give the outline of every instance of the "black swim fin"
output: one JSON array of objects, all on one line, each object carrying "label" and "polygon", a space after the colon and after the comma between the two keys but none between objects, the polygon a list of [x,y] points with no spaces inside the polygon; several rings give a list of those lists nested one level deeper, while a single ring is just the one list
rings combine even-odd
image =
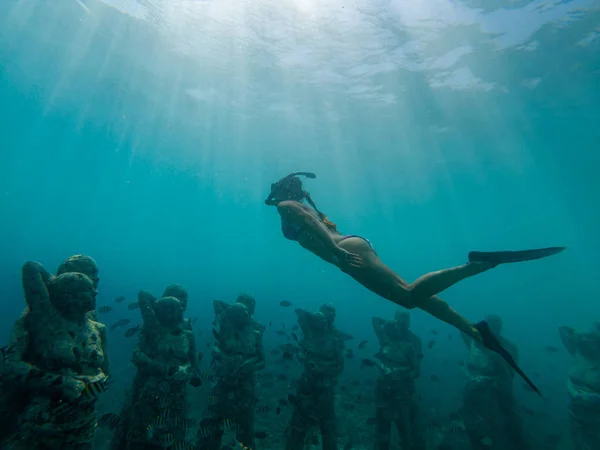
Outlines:
[{"label": "black swim fin", "polygon": [[473,251],[469,252],[468,257],[469,262],[484,262],[498,264],[502,264],[519,262],[539,259],[551,256],[559,253],[565,250],[567,247],[550,247],[548,248],[532,249],[528,250],[512,251],[503,251],[487,252]]},{"label": "black swim fin", "polygon": [[540,391],[535,385],[527,376],[517,364],[512,356],[502,345],[498,338],[494,335],[486,321],[482,321],[475,324],[474,326],[479,332],[483,340],[485,347],[493,351],[502,357],[524,380],[539,396],[543,398],[543,396]]}]

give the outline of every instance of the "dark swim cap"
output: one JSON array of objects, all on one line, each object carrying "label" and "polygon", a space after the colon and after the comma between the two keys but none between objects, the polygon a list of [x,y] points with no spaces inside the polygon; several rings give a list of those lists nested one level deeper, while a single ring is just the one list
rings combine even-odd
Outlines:
[{"label": "dark swim cap", "polygon": [[299,174],[311,179],[317,178],[315,174],[310,172],[294,172],[276,182],[271,184],[271,191],[269,195],[265,200],[265,205],[275,206],[280,202],[286,200],[300,200],[304,198],[305,194],[303,190],[301,181],[298,177]]}]

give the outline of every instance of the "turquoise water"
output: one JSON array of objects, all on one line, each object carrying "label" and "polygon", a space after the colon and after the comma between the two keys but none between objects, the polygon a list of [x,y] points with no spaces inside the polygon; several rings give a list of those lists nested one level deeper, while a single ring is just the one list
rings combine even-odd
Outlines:
[{"label": "turquoise water", "polygon": [[[337,306],[339,328],[373,341],[370,315],[391,317],[395,308],[281,236],[276,211],[263,205],[271,183],[296,169],[316,172],[318,178],[304,183],[318,205],[344,233],[365,235],[373,242],[383,260],[410,281],[429,271],[464,263],[468,251],[567,245],[569,251],[551,259],[497,269],[452,288],[443,297],[473,321],[495,312],[505,319],[506,334],[520,346],[524,370],[543,372],[542,389],[550,393],[547,407],[556,406],[555,426],[565,428],[564,387],[570,360],[565,351],[551,357],[540,350],[547,345],[561,346],[557,326],[587,327],[600,317],[598,302],[600,165],[600,4],[595,0],[466,2],[443,1],[299,1],[5,0],[0,3],[0,277],[3,340],[23,307],[19,274],[21,263],[34,258],[53,271],[62,259],[76,252],[93,255],[101,270],[99,304],[110,304],[118,294],[133,298],[141,288],[160,293],[167,283],[183,283],[190,291],[190,316],[200,316],[199,327],[209,329],[214,298],[230,300],[244,290],[256,295],[258,320],[294,320],[293,313],[278,309],[280,299],[311,310],[326,301]],[[457,339],[442,343],[424,360],[424,371],[437,374],[442,353],[461,357],[465,351]],[[446,371],[451,385],[441,401],[430,392],[427,401],[456,402],[460,395],[459,367]],[[426,338],[431,328],[449,329],[419,311],[413,312],[414,330]],[[111,341],[117,365],[131,356],[120,335]]]}]

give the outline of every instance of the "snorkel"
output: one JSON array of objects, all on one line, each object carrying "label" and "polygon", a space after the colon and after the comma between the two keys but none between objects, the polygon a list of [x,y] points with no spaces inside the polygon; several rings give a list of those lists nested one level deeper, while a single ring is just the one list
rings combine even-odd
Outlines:
[{"label": "snorkel", "polygon": [[271,184],[271,191],[269,195],[265,200],[265,204],[271,206],[275,206],[282,201],[289,200],[294,200],[299,201],[306,197],[310,204],[309,194],[303,191],[301,181],[298,177],[299,174],[310,179],[316,179],[316,174],[309,172],[293,172],[276,182]]},{"label": "snorkel", "polygon": [[290,200],[300,202],[305,199],[309,204],[317,213],[325,225],[333,231],[337,231],[336,225],[327,219],[326,215],[320,212],[316,206],[309,193],[302,189],[302,182],[298,176],[304,176],[310,179],[315,179],[316,175],[311,172],[293,172],[276,182],[271,184],[271,191],[269,195],[265,200],[265,204],[271,206],[276,206],[283,201]]}]

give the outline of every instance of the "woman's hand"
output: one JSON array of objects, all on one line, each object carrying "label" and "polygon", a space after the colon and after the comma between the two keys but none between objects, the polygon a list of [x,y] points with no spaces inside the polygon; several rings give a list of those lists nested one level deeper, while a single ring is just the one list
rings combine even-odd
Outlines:
[{"label": "woman's hand", "polygon": [[338,246],[336,252],[333,256],[334,261],[343,268],[348,266],[356,268],[360,268],[364,266],[363,259],[357,254],[352,253]]}]

